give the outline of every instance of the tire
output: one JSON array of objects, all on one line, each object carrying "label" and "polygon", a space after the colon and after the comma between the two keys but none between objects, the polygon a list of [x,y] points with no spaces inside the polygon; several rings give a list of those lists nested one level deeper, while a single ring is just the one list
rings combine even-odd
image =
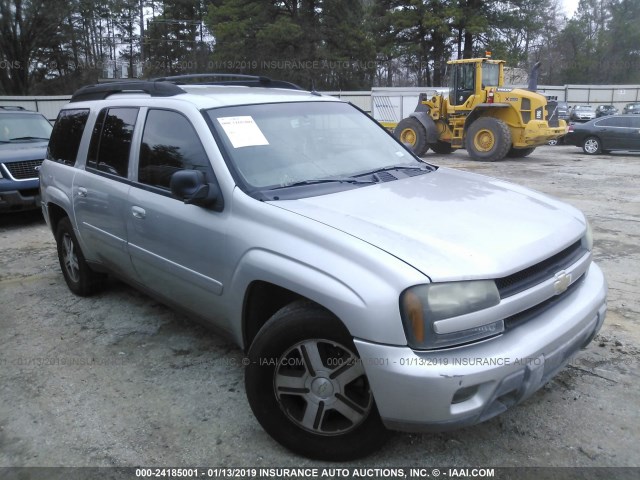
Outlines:
[{"label": "tire", "polygon": [[74,293],[80,296],[89,296],[95,294],[103,288],[106,280],[106,275],[101,273],[95,272],[88,265],[80,248],[70,221],[68,217],[64,217],[58,223],[55,236],[57,244],[57,251],[60,265],[65,280],[69,289]]},{"label": "tire", "polygon": [[584,140],[582,146],[584,153],[589,155],[593,155],[601,153],[601,142],[599,138],[591,136]]},{"label": "tire", "polygon": [[535,146],[530,148],[519,149],[511,148],[507,154],[507,157],[514,158],[523,158],[529,156],[535,150]]},{"label": "tire", "polygon": [[498,161],[504,159],[510,149],[512,144],[511,137],[511,132],[506,124],[501,120],[491,117],[481,117],[473,122],[468,128],[466,135],[466,147],[469,154],[473,160],[482,161]]},{"label": "tire", "polygon": [[440,154],[451,154],[456,149],[452,148],[452,147],[450,143],[438,140],[436,143],[429,144],[429,146],[435,153]]},{"label": "tire", "polygon": [[274,439],[293,452],[315,459],[341,461],[363,457],[381,448],[389,436],[380,418],[363,368],[349,332],[335,316],[312,302],[296,301],[276,312],[258,333],[248,352],[249,362],[245,372],[245,383],[248,400],[254,414],[261,425]]},{"label": "tire", "polygon": [[558,140],[557,139],[553,139],[548,141],[548,145],[552,146],[556,146],[558,144]]},{"label": "tire", "polygon": [[401,142],[409,147],[416,156],[423,156],[428,150],[427,137],[426,130],[422,124],[414,117],[409,117],[400,121],[394,130],[394,134]]}]

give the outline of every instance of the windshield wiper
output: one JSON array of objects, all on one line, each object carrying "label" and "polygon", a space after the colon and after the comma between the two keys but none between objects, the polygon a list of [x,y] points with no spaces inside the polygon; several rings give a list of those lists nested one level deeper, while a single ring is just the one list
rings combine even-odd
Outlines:
[{"label": "windshield wiper", "polygon": [[426,165],[420,166],[400,165],[390,166],[384,167],[366,172],[358,175],[358,177],[362,176],[371,175],[387,171],[402,170],[412,170],[431,171],[435,170],[429,165],[425,164]]},{"label": "windshield wiper", "polygon": [[362,180],[354,178],[348,177],[337,177],[333,178],[321,178],[304,180],[281,186],[272,188],[271,190],[275,190],[297,186],[318,184],[325,183],[338,183],[361,184],[371,184],[376,182],[372,180]]},{"label": "windshield wiper", "polygon": [[49,139],[44,137],[26,136],[22,137],[11,138],[10,141],[23,140],[44,140],[48,141]]}]

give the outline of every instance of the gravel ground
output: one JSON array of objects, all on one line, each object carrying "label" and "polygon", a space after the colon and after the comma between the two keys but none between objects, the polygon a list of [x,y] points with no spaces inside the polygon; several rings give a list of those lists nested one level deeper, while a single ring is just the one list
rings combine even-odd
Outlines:
[{"label": "gravel ground", "polygon": [[[39,213],[0,216],[0,467],[55,466],[329,466],[290,454],[271,439],[256,422],[245,399],[241,350],[144,295],[114,280],[106,291],[92,298],[75,297],[66,287],[57,260],[54,241]],[[593,223],[596,244],[594,252],[610,283],[609,313],[600,336],[548,385],[521,405],[481,425],[444,434],[393,434],[386,448],[374,456],[342,466],[640,466],[639,361],[640,263],[640,155],[585,156],[574,147],[540,147],[527,159],[475,164],[462,151],[446,157],[427,153],[426,159],[436,164],[478,172],[523,184],[567,200],[584,211]]]}]

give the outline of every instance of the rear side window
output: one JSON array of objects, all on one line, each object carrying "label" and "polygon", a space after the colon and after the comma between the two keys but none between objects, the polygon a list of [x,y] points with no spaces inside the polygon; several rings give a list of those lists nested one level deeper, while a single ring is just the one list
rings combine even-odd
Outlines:
[{"label": "rear side window", "polygon": [[109,108],[100,112],[93,131],[87,161],[87,167],[122,177],[127,177],[129,161],[129,156],[133,133],[138,113],[138,108]]},{"label": "rear side window", "polygon": [[148,113],[145,125],[140,149],[138,179],[139,183],[169,189],[171,175],[176,171],[185,169],[200,170],[206,173],[210,170],[209,162],[203,147],[193,127],[185,117],[176,112],[164,110],[151,109]]},{"label": "rear side window", "polygon": [[612,117],[607,117],[598,123],[598,126],[603,127],[628,127],[630,126],[628,118],[624,117],[610,116]]},{"label": "rear side window", "polygon": [[47,152],[47,159],[52,160],[67,165],[75,165],[77,155],[84,130],[89,114],[89,109],[72,109],[70,110],[62,110],[59,114],[52,132]]}]

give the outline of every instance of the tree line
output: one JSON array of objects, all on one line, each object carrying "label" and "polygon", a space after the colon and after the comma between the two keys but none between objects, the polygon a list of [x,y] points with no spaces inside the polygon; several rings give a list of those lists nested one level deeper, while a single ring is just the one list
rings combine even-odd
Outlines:
[{"label": "tree line", "polygon": [[535,62],[542,61],[541,84],[640,84],[640,3],[636,0],[581,0],[577,12],[569,19],[563,13],[560,0],[104,0],[100,3],[88,0],[0,0],[0,94],[68,94],[78,87],[105,78],[151,77],[210,72],[266,75],[320,90],[367,90],[374,86],[443,86],[446,81],[448,59],[484,56],[488,49],[494,58],[506,59],[509,66],[528,69]]}]

